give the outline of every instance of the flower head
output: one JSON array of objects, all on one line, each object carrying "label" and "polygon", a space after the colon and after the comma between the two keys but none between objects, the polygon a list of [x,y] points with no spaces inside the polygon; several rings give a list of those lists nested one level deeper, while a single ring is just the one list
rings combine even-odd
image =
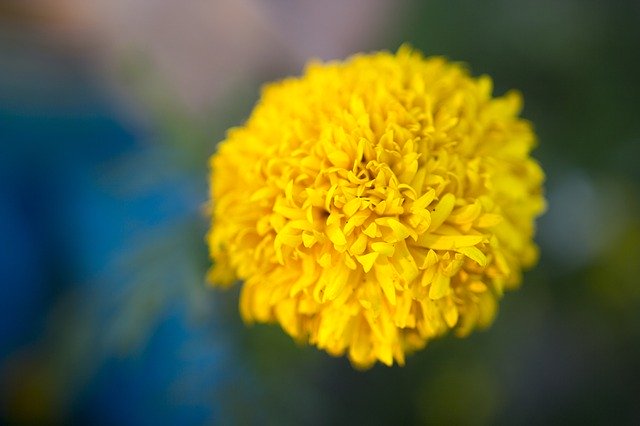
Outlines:
[{"label": "flower head", "polygon": [[211,160],[212,226],[207,238],[214,264],[208,279],[221,286],[243,279],[240,308],[246,322],[277,322],[296,340],[311,343],[333,355],[347,354],[354,366],[365,368],[376,362],[404,364],[405,354],[452,329],[460,336],[491,323],[503,291],[519,285],[522,268],[534,264],[538,253],[532,240],[535,217],[543,211],[542,170],[529,154],[536,140],[530,124],[518,117],[522,101],[515,91],[494,99],[490,77],[472,78],[463,67],[440,58],[426,58],[404,46],[395,54],[385,52],[355,56],[343,62],[310,63],[303,76],[268,84],[246,124],[230,130]]}]

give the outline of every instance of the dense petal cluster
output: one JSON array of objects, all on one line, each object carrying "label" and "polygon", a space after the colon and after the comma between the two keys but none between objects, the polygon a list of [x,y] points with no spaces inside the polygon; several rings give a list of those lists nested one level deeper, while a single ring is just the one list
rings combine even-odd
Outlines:
[{"label": "dense petal cluster", "polygon": [[534,264],[538,253],[532,241],[535,217],[545,208],[542,193],[543,172],[529,154],[536,140],[530,124],[518,117],[522,98],[515,91],[494,99],[490,77],[472,78],[462,66],[439,58],[425,58],[405,46],[395,54],[385,52],[355,56],[344,62],[310,63],[304,75],[267,85],[246,124],[230,130],[211,161],[212,226],[207,238],[214,264],[208,279],[217,285],[243,280],[240,309],[245,321],[277,322],[296,340],[311,343],[333,355],[347,354],[354,366],[367,368],[377,361],[404,364],[405,354],[452,329],[461,336],[492,321],[503,291],[519,285],[522,268]]}]

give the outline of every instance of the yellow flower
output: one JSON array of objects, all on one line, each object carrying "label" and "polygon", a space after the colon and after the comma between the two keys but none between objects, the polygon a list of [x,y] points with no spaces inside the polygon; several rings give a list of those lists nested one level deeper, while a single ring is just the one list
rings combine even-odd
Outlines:
[{"label": "yellow flower", "polygon": [[311,63],[301,78],[290,78],[265,86],[260,100],[245,125],[230,130],[211,160],[212,226],[207,238],[214,264],[208,279],[216,285],[227,285],[238,279],[243,280],[240,309],[245,322],[277,322],[296,340],[313,344],[335,356],[346,353],[354,366],[367,369],[378,360],[387,365],[404,363],[405,355],[453,328],[459,337],[491,323],[504,290],[518,286],[522,269],[536,262],[537,250],[533,242],[534,219],[545,208],[542,193],[543,171],[529,155],[536,140],[530,124],[518,117],[522,102],[516,91],[494,99],[490,77],[471,78],[463,66],[438,58],[426,58],[406,46],[394,54],[386,52],[355,56],[343,62]]}]

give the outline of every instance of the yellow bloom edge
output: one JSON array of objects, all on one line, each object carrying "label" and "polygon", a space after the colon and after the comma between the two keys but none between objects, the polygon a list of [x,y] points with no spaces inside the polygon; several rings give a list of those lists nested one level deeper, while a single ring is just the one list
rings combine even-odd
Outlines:
[{"label": "yellow bloom edge", "polygon": [[490,77],[472,78],[464,67],[439,57],[426,58],[405,45],[395,54],[387,52],[355,55],[343,62],[309,63],[303,76],[268,84],[245,125],[231,129],[211,159],[211,228],[206,238],[214,264],[207,278],[213,285],[227,286],[237,280],[243,281],[239,308],[245,322],[279,323],[296,341],[309,343],[337,357],[346,353],[355,368],[370,368],[377,360],[387,365],[404,364],[405,354],[424,347],[427,342],[453,329],[459,337],[493,322],[502,293],[520,285],[522,269],[536,263],[537,249],[533,241],[534,219],[544,210],[543,171],[529,154],[536,140],[530,123],[518,117],[523,101],[515,90],[494,99]]}]

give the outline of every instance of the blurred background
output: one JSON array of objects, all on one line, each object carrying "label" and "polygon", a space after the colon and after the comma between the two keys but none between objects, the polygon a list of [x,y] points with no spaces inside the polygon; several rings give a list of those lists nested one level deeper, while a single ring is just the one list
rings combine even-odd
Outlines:
[{"label": "blurred background", "polygon": [[[0,0],[0,423],[143,424],[640,424],[640,3],[636,1],[559,0],[423,1],[395,0],[192,0],[179,2],[143,0]],[[203,238],[208,224],[202,207],[207,198],[207,159],[230,126],[244,122],[266,81],[300,73],[309,58],[336,59],[361,51],[395,50],[405,41],[426,53],[466,62],[474,75],[490,74],[497,96],[514,87],[525,94],[524,116],[534,123],[541,144],[534,153],[547,173],[548,212],[538,221],[539,265],[527,273],[521,290],[505,295],[495,325],[464,340],[448,336],[409,358],[405,368],[378,366],[365,373],[353,370],[347,360],[297,345],[276,326],[243,326],[237,309],[238,289],[227,291],[209,289],[203,280],[209,263]]]}]

